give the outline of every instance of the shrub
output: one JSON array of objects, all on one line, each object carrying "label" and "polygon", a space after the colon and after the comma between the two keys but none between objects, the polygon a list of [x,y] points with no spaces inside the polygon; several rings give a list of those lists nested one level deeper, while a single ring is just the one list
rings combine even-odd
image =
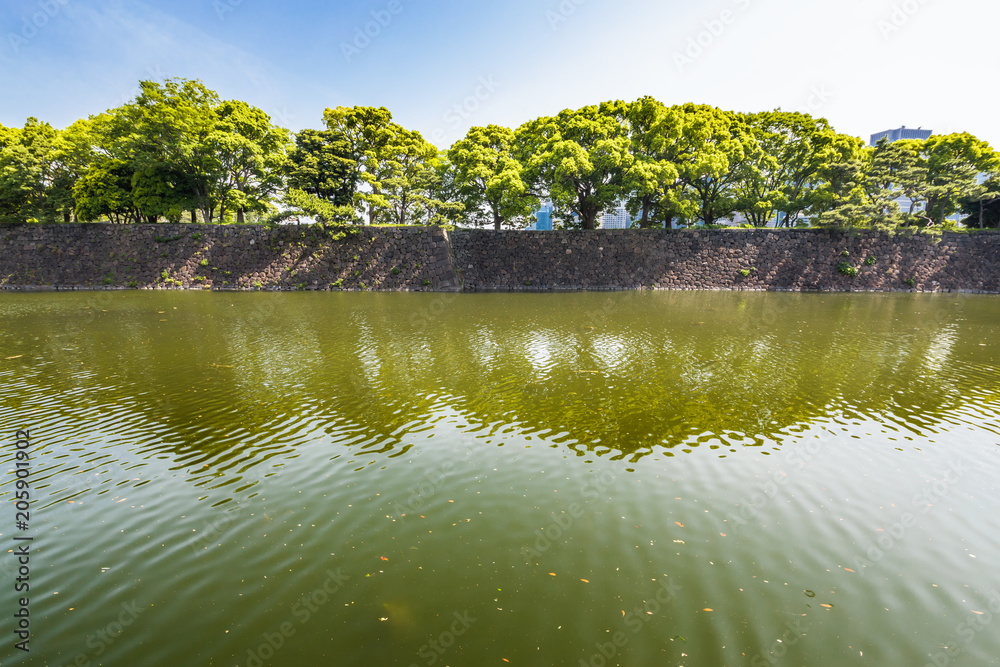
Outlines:
[{"label": "shrub", "polygon": [[842,274],[851,277],[855,277],[858,273],[858,269],[852,266],[846,262],[842,262],[837,265],[837,270]]}]

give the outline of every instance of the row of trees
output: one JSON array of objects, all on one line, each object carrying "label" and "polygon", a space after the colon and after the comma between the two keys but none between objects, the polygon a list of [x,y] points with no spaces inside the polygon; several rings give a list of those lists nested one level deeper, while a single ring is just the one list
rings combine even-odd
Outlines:
[{"label": "row of trees", "polygon": [[494,125],[472,128],[465,137],[443,152],[415,132],[396,124],[386,108],[338,107],[324,112],[324,129],[291,133],[274,125],[264,112],[242,101],[224,101],[198,81],[174,79],[163,83],[141,82],[139,95],[132,102],[59,130],[30,118],[22,129],[0,127],[0,221],[170,221],[265,222],[308,216],[324,224],[468,224],[515,228],[529,223],[542,201],[552,201],[559,226],[593,229],[606,211],[623,201],[639,227],[718,223],[740,213],[753,226],[827,225],[892,227],[946,225],[948,216],[964,210],[974,225],[996,226],[1000,214],[1000,158],[989,145],[966,133],[866,146],[862,140],[835,132],[825,120],[783,111],[743,114],[695,104],[667,106],[648,96],[632,103],[609,102],[530,121],[515,130]]}]

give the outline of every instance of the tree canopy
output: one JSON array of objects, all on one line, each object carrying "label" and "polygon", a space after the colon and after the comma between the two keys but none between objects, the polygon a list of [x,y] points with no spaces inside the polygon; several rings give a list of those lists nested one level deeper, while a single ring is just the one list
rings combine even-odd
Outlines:
[{"label": "tree canopy", "polygon": [[860,139],[836,132],[825,119],[795,112],[740,113],[692,103],[669,106],[649,96],[631,102],[609,101],[531,120],[515,129],[494,125],[471,128],[465,137],[442,150],[416,131],[400,125],[386,107],[340,106],[325,109],[322,129],[304,129],[294,134],[274,124],[264,111],[240,100],[224,100],[198,80],[170,79],[163,82],[142,81],[135,99],[59,130],[32,117],[20,128],[0,126],[0,222],[106,221],[120,223],[192,220],[207,223],[277,222],[303,216],[325,225],[440,225],[457,224],[517,228],[527,225],[543,202],[552,203],[556,228],[594,229],[607,211],[624,205],[639,228],[710,225],[739,219],[749,226],[950,227],[957,212],[970,227],[994,225],[1000,205],[1000,157],[988,144],[965,132],[868,146]]}]

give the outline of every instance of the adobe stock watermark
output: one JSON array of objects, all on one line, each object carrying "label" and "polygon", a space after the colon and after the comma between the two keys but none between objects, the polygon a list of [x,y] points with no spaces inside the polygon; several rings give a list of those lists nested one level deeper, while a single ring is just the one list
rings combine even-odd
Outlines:
[{"label": "adobe stock watermark", "polygon": [[243,3],[243,0],[213,0],[213,7],[220,21],[224,21],[226,14],[231,13]]},{"label": "adobe stock watermark", "polygon": [[879,20],[877,26],[884,40],[888,41],[905,26],[909,23],[922,7],[928,4],[929,0],[906,0],[899,4],[894,4],[891,12],[888,17]]},{"label": "adobe stock watermark", "polygon": [[959,623],[955,626],[954,634],[963,641],[963,645],[954,642],[944,645],[941,650],[928,655],[928,661],[923,667],[947,667],[952,664],[952,660],[962,653],[964,648],[972,644],[978,635],[986,630],[992,623],[996,615],[1000,615],[1000,592],[992,588],[989,592],[990,598],[987,602],[987,607],[985,611],[973,610]]},{"label": "adobe stock watermark", "polygon": [[688,38],[685,48],[681,51],[676,51],[673,56],[675,64],[679,73],[684,73],[685,69],[691,66],[726,33],[729,27],[736,23],[741,12],[748,10],[752,4],[752,0],[732,0],[732,4],[736,5],[737,10],[724,9],[715,17],[702,22],[703,29]]},{"label": "adobe stock watermark", "polygon": [[[739,507],[736,513],[727,514],[727,522],[736,530],[747,525],[752,521],[757,518],[761,510],[771,502],[778,494],[780,489],[787,485],[792,476],[781,469],[771,474],[770,479],[757,484],[759,490],[748,497],[741,498]],[[827,430],[821,437],[809,440],[800,447],[790,449],[785,462],[790,467],[801,470],[820,453],[834,437],[833,433]]]},{"label": "adobe stock watermark", "polygon": [[[667,576],[651,599],[644,601],[643,606],[638,606],[623,616],[623,621],[633,636],[638,635],[655,616],[662,611],[663,607],[675,599],[683,588]],[[587,660],[580,658],[579,667],[605,667],[629,644],[630,638],[624,630],[618,630],[612,634],[609,642],[595,642],[596,652]]]},{"label": "adobe stock watermark", "polygon": [[854,570],[864,576],[866,569],[873,566],[884,558],[886,554],[898,547],[903,541],[909,529],[917,524],[916,512],[923,514],[930,512],[937,503],[946,498],[967,473],[968,469],[963,461],[956,460],[951,463],[942,480],[935,481],[928,490],[914,495],[911,500],[914,511],[902,513],[898,520],[880,533],[876,540],[866,549],[863,556],[856,556],[853,561]]},{"label": "adobe stock watermark", "polygon": [[239,523],[241,518],[247,512],[243,504],[239,503],[235,509],[225,512],[223,516],[210,522],[206,521],[203,528],[198,534],[197,539],[190,545],[195,556],[199,556],[206,552],[220,545],[219,541],[226,531]]},{"label": "adobe stock watermark", "polygon": [[[156,82],[160,82],[164,81],[169,77],[162,70],[160,64],[148,65],[145,68],[145,74],[148,80]],[[115,103],[113,103],[112,108],[119,107],[131,102],[141,94],[143,89],[137,85],[128,92],[120,96]]]},{"label": "adobe stock watermark", "polygon": [[[456,471],[457,467],[455,461],[447,461],[438,468],[424,474],[425,481],[410,488],[405,505],[396,500],[393,510],[394,514],[399,517],[405,516],[409,513],[419,511],[433,498],[437,495],[447,479]],[[464,462],[470,462],[472,455],[472,450],[468,449],[464,458]]]},{"label": "adobe stock watermark", "polygon": [[[534,531],[536,538],[532,545],[523,546],[520,551],[526,562],[530,563],[532,558],[538,558],[543,554],[547,552],[571,530],[576,521],[585,515],[584,507],[579,503],[571,503],[568,510],[559,514],[551,513],[552,520],[545,526]],[[581,490],[581,495],[588,500],[597,500],[616,482],[617,476],[609,470],[604,470],[597,478],[584,484]]]},{"label": "adobe stock watermark", "polygon": [[37,5],[37,11],[33,12],[30,17],[22,15],[22,24],[18,32],[8,32],[7,39],[14,53],[19,54],[21,48],[31,40],[60,13],[61,9],[69,4],[69,0],[42,0]]},{"label": "adobe stock watermark", "polygon": [[775,639],[770,648],[766,648],[751,658],[750,667],[773,667],[786,655],[790,647],[795,646],[803,638],[809,630],[808,626],[803,627],[799,619],[786,622],[784,631],[781,637]]},{"label": "adobe stock watermark", "polygon": [[[480,76],[476,86],[472,93],[450,107],[442,116],[442,120],[454,131],[461,127],[462,123],[472,117],[481,107],[500,88],[501,83],[495,80],[494,75]],[[447,138],[447,131],[440,127],[433,130],[430,135],[432,144],[438,145]]]},{"label": "adobe stock watermark", "polygon": [[[428,666],[436,664],[455,644],[458,638],[464,635],[478,619],[469,615],[469,610],[462,612],[455,612],[452,616],[453,620],[448,629],[443,632],[420,647],[418,655]],[[408,667],[420,667],[420,663],[411,663]]]},{"label": "adobe stock watermark", "polygon": [[803,105],[798,108],[798,111],[807,115],[815,115],[821,111],[834,97],[834,92],[828,89],[825,83],[811,87],[808,95],[805,100]]},{"label": "adobe stock watermark", "polygon": [[77,654],[67,666],[78,667],[90,667],[92,658],[99,658],[106,652],[125,631],[125,629],[132,625],[143,611],[132,601],[120,604],[121,609],[116,618],[87,637],[86,644],[90,651]]},{"label": "adobe stock watermark", "polygon": [[370,14],[372,20],[355,27],[351,41],[341,41],[339,47],[347,63],[351,63],[354,58],[360,55],[366,49],[391,25],[395,17],[401,14],[405,8],[402,0],[390,0],[384,8],[379,10],[372,10]]},{"label": "adobe stock watermark", "polygon": [[551,30],[556,30],[560,24],[567,22],[571,16],[575,14],[578,8],[586,2],[586,0],[562,0],[556,9],[558,11],[547,10],[545,16]]},{"label": "adobe stock watermark", "polygon": [[430,305],[411,315],[409,319],[409,323],[412,328],[416,330],[421,330],[428,326],[445,312],[449,306],[457,300],[458,296],[456,293],[444,293],[437,296]]},{"label": "adobe stock watermark", "polygon": [[[335,571],[326,570],[327,578],[321,586],[304,596],[292,606],[292,615],[301,627],[308,623],[315,614],[338,592],[343,588],[344,583],[349,577],[339,569]],[[272,632],[266,632],[261,635],[263,641],[256,648],[247,649],[246,667],[263,667],[285,644],[288,639],[294,636],[298,629],[291,618],[283,622]]]}]

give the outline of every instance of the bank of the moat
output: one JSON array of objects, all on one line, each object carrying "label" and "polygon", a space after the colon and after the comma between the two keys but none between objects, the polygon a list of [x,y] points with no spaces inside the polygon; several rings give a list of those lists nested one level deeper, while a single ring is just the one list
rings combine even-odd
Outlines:
[{"label": "bank of the moat", "polygon": [[675,231],[602,230],[586,232],[541,232],[458,230],[447,232],[437,228],[362,228],[336,239],[313,227],[268,228],[251,226],[73,224],[0,226],[0,288],[9,289],[177,288],[318,290],[339,289],[391,291],[632,290],[637,289],[843,291],[926,291],[1000,293],[1000,232],[946,233],[940,235],[822,230],[745,230]]}]

